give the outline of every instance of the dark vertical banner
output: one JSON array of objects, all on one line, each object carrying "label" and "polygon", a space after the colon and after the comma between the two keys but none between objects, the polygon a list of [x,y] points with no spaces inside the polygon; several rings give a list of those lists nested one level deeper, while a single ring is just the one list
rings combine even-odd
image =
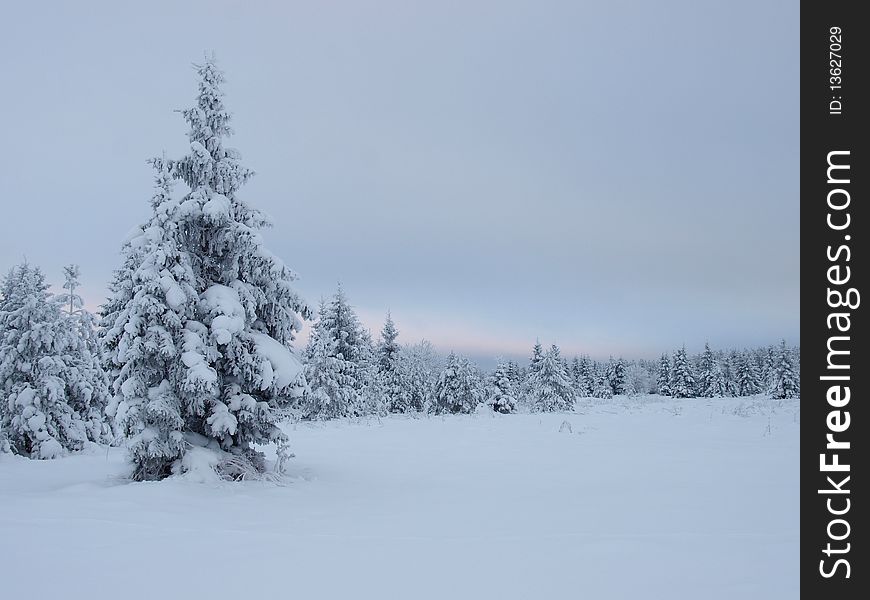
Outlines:
[{"label": "dark vertical banner", "polygon": [[817,1],[801,3],[801,166],[801,478],[801,593],[807,598],[849,599],[870,597],[870,577],[868,519],[870,479],[865,455],[870,444],[870,408],[870,366],[864,351],[868,344],[865,298],[868,263],[866,236],[870,236],[869,181],[870,175],[870,136],[864,115],[870,108],[866,82],[870,75],[867,49],[870,38],[870,22],[857,16],[864,3]]}]

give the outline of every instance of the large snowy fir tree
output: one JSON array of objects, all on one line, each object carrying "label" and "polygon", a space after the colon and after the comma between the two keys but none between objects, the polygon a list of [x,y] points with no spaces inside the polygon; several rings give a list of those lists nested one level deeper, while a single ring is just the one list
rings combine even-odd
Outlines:
[{"label": "large snowy fir tree", "polygon": [[[87,442],[111,442],[111,434],[102,419],[107,395],[106,379],[88,333],[82,329],[90,324],[75,317],[78,301],[51,297],[42,270],[30,264],[24,263],[13,268],[6,276],[0,288],[0,428],[3,433],[3,445],[15,453],[32,458],[47,459],[59,457],[69,451],[81,450]],[[72,307],[68,313],[62,312],[61,303]]]},{"label": "large snowy fir tree", "polygon": [[[151,202],[151,217],[122,246],[123,261],[111,285],[111,296],[102,309],[102,339],[113,380],[114,400],[111,411],[126,437],[136,480],[160,479],[184,467],[181,460],[191,446],[207,446],[232,458],[226,464],[242,463],[261,472],[266,466],[255,445],[286,442],[286,437],[277,424],[285,418],[285,411],[305,387],[301,364],[291,349],[295,334],[311,311],[292,287],[296,276],[281,260],[265,248],[260,231],[269,225],[268,219],[237,194],[254,172],[243,166],[238,152],[224,144],[232,132],[222,89],[224,76],[211,58],[197,66],[198,92],[193,106],[181,112],[188,125],[189,153],[177,160],[153,159],[157,186]],[[174,194],[173,184],[180,181],[186,189],[183,195]]]}]

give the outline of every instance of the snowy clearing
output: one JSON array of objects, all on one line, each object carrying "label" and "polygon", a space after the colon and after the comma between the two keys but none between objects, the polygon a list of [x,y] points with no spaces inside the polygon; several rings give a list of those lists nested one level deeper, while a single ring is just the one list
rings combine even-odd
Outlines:
[{"label": "snowy clearing", "polygon": [[561,598],[773,599],[798,597],[799,459],[799,402],[758,399],[617,398],[568,413],[377,418],[287,425],[295,454],[287,483],[201,483],[182,478],[138,484],[124,480],[124,450],[93,447],[84,454],[47,462],[0,454],[0,575],[4,582],[4,596],[77,599],[138,598]]}]

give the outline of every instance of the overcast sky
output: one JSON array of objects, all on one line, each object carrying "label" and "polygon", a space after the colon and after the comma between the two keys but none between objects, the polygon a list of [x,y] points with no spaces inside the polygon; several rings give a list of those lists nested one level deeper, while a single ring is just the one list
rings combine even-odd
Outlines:
[{"label": "overcast sky", "polygon": [[28,257],[59,284],[63,263],[80,263],[88,305],[100,305],[125,233],[147,218],[153,175],[144,160],[163,151],[177,157],[186,151],[186,125],[174,110],[191,105],[197,84],[191,65],[213,49],[228,78],[226,103],[235,116],[233,144],[257,175],[240,194],[273,217],[276,226],[265,234],[269,247],[300,274],[299,288],[313,305],[340,280],[368,326],[377,331],[389,307],[407,343],[426,336],[442,350],[456,349],[478,357],[527,355],[536,338],[560,344],[566,354],[652,356],[680,345],[725,347],[799,341],[799,147],[798,2],[788,1],[666,1],[319,1],[245,2],[6,2],[0,22],[0,195],[0,270]]}]

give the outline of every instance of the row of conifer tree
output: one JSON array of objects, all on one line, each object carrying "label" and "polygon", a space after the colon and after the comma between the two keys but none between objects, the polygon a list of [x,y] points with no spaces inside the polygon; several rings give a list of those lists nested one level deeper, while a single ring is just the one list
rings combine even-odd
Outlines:
[{"label": "row of conifer tree", "polygon": [[313,418],[411,412],[471,413],[483,404],[499,412],[572,410],[582,399],[608,399],[618,395],[656,394],[681,398],[767,395],[778,399],[799,397],[799,348],[790,347],[783,341],[778,345],[741,351],[715,352],[707,345],[702,353],[690,357],[683,347],[657,361],[613,359],[598,362],[587,356],[575,356],[569,363],[555,344],[545,350],[539,342],[534,345],[530,358],[524,366],[512,360],[500,360],[493,370],[486,374],[465,357],[452,352],[443,361],[427,342],[409,346],[397,344],[398,330],[389,313],[377,342],[361,324],[341,288],[328,302],[321,302],[320,314],[305,352],[306,373],[309,390],[296,407],[303,418]]},{"label": "row of conifer tree", "polygon": [[[703,352],[690,357],[683,347],[657,361],[613,359],[598,362],[587,356],[575,356],[569,363],[555,344],[546,350],[537,342],[526,365],[513,360],[502,360],[487,374],[466,357],[452,352],[444,359],[427,341],[405,346],[398,342],[399,330],[389,314],[377,341],[361,323],[341,286],[329,301],[322,301],[308,343],[303,352],[304,389],[287,404],[287,414],[303,419],[323,419],[397,413],[471,413],[484,406],[498,412],[571,410],[585,399],[608,399],[618,395],[656,394],[681,398],[768,395],[774,398],[799,397],[799,349],[784,344],[743,351],[714,352],[707,344]],[[65,267],[64,293],[52,295],[39,268],[25,262],[9,271],[0,288],[0,324],[2,328],[0,363],[4,391],[19,390],[0,409],[0,435],[17,453],[47,459],[82,447],[86,442],[111,443],[118,439],[117,402],[112,403],[109,376],[111,355],[99,340],[105,338],[77,292],[79,269],[75,264]]]}]

